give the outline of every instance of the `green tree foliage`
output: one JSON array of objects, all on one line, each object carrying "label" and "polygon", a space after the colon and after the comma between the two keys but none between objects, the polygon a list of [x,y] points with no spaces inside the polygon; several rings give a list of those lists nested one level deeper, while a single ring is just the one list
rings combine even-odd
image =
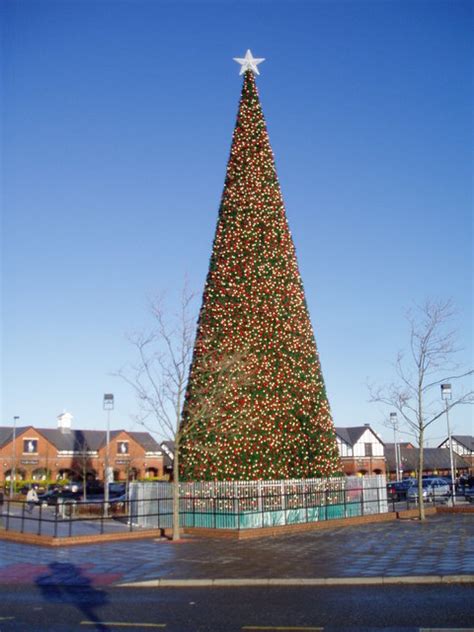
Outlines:
[{"label": "green tree foliage", "polygon": [[[254,76],[247,70],[244,80],[208,275],[204,293],[183,415],[180,461],[180,480],[242,480],[296,478],[333,475],[338,469],[338,455],[331,415],[294,249]],[[225,378],[231,381],[223,386],[223,371],[213,369],[209,359],[219,368],[221,358],[233,357],[239,353],[239,377],[231,373]]]}]

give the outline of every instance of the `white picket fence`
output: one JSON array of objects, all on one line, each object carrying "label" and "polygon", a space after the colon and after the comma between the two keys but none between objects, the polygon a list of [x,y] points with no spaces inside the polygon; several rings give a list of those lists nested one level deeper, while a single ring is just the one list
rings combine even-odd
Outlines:
[{"label": "white picket fence", "polygon": [[[301,523],[364,515],[383,513],[388,511],[385,476],[375,476],[361,477],[338,477],[323,479],[286,480],[272,481],[233,481],[180,483],[180,525],[188,527],[202,527],[222,529],[242,529]],[[152,528],[168,528],[172,526],[172,511],[171,484],[166,482],[135,482],[130,485],[130,514],[132,522],[139,527]]]}]

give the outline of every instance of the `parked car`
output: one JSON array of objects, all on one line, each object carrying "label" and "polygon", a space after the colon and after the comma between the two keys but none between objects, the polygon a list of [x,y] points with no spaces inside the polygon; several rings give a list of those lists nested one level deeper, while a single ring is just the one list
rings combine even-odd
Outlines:
[{"label": "parked car", "polygon": [[406,499],[408,490],[413,483],[415,479],[405,479],[401,481],[394,481],[387,483],[387,496],[388,500],[398,501]]},{"label": "parked car", "polygon": [[[98,494],[103,493],[104,489],[104,485],[102,481],[98,480],[88,480],[86,483],[86,494]],[[84,483],[81,481],[71,481],[65,485],[64,488],[74,492],[83,492],[84,488]]]},{"label": "parked car", "polygon": [[27,484],[23,486],[19,489],[19,493],[26,496],[29,490],[33,488],[34,489],[38,492],[41,490],[44,491],[44,487],[39,484],[40,483],[36,484]]},{"label": "parked car", "polygon": [[115,495],[121,495],[125,494],[126,490],[126,483],[121,483],[116,482],[112,483],[109,483],[109,492],[110,496]]},{"label": "parked car", "polygon": [[37,504],[52,506],[56,505],[60,502],[65,502],[80,501],[82,497],[80,492],[73,492],[72,490],[62,489],[54,489],[39,495]]},{"label": "parked car", "polygon": [[445,482],[445,483],[449,485],[450,489],[452,488],[452,481],[451,477],[445,476],[440,476],[442,477],[437,477],[439,478]]},{"label": "parked car", "polygon": [[[109,497],[109,503],[111,504],[119,502],[123,502],[128,499],[126,493],[121,494],[115,493],[110,492]],[[95,495],[87,496],[86,502],[91,504],[96,503],[105,503],[105,494],[97,494]]]},{"label": "parked car", "polygon": [[[435,477],[431,477],[422,479],[422,489],[423,499],[429,502],[432,502],[436,500],[447,499],[451,494],[450,485],[443,479]],[[418,482],[410,486],[407,491],[407,500],[418,501]]]},{"label": "parked car", "polygon": [[65,484],[63,488],[65,490],[71,491],[75,493],[80,492],[82,492],[83,488],[83,486],[82,482],[78,481],[69,481],[71,482]]},{"label": "parked car", "polygon": [[464,491],[464,497],[468,502],[473,503],[474,503],[474,487],[469,487],[471,488],[465,488]]},{"label": "parked car", "polygon": [[[102,484],[89,487],[88,484],[87,489],[86,500],[95,500],[99,501],[103,500],[105,495],[105,491],[104,487]],[[126,491],[126,487],[125,483],[109,483],[109,498],[111,499],[117,496],[124,495]]]},{"label": "parked car", "polygon": [[86,485],[86,489],[87,495],[94,495],[103,494],[104,492],[104,485],[102,481],[96,480],[92,481],[88,481]]}]

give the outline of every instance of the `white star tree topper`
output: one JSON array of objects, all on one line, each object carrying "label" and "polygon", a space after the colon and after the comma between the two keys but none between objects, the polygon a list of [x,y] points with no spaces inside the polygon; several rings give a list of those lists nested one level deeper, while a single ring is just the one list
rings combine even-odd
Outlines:
[{"label": "white star tree topper", "polygon": [[244,74],[248,70],[250,70],[259,76],[260,73],[257,67],[257,65],[265,61],[265,58],[254,58],[249,48],[246,53],[244,58],[233,58],[237,63],[241,64],[240,75]]}]

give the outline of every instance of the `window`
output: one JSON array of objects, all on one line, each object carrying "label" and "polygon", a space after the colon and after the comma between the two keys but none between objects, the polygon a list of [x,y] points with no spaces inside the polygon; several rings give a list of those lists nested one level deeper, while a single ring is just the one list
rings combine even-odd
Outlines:
[{"label": "window", "polygon": [[36,454],[38,451],[38,440],[36,439],[24,439],[23,442],[23,453],[28,454]]},{"label": "window", "polygon": [[117,442],[117,452],[118,454],[127,455],[129,452],[129,445],[128,441],[121,441]]},{"label": "window", "polygon": [[367,457],[371,457],[373,456],[372,451],[372,444],[370,443],[365,443],[364,446],[365,456]]}]

